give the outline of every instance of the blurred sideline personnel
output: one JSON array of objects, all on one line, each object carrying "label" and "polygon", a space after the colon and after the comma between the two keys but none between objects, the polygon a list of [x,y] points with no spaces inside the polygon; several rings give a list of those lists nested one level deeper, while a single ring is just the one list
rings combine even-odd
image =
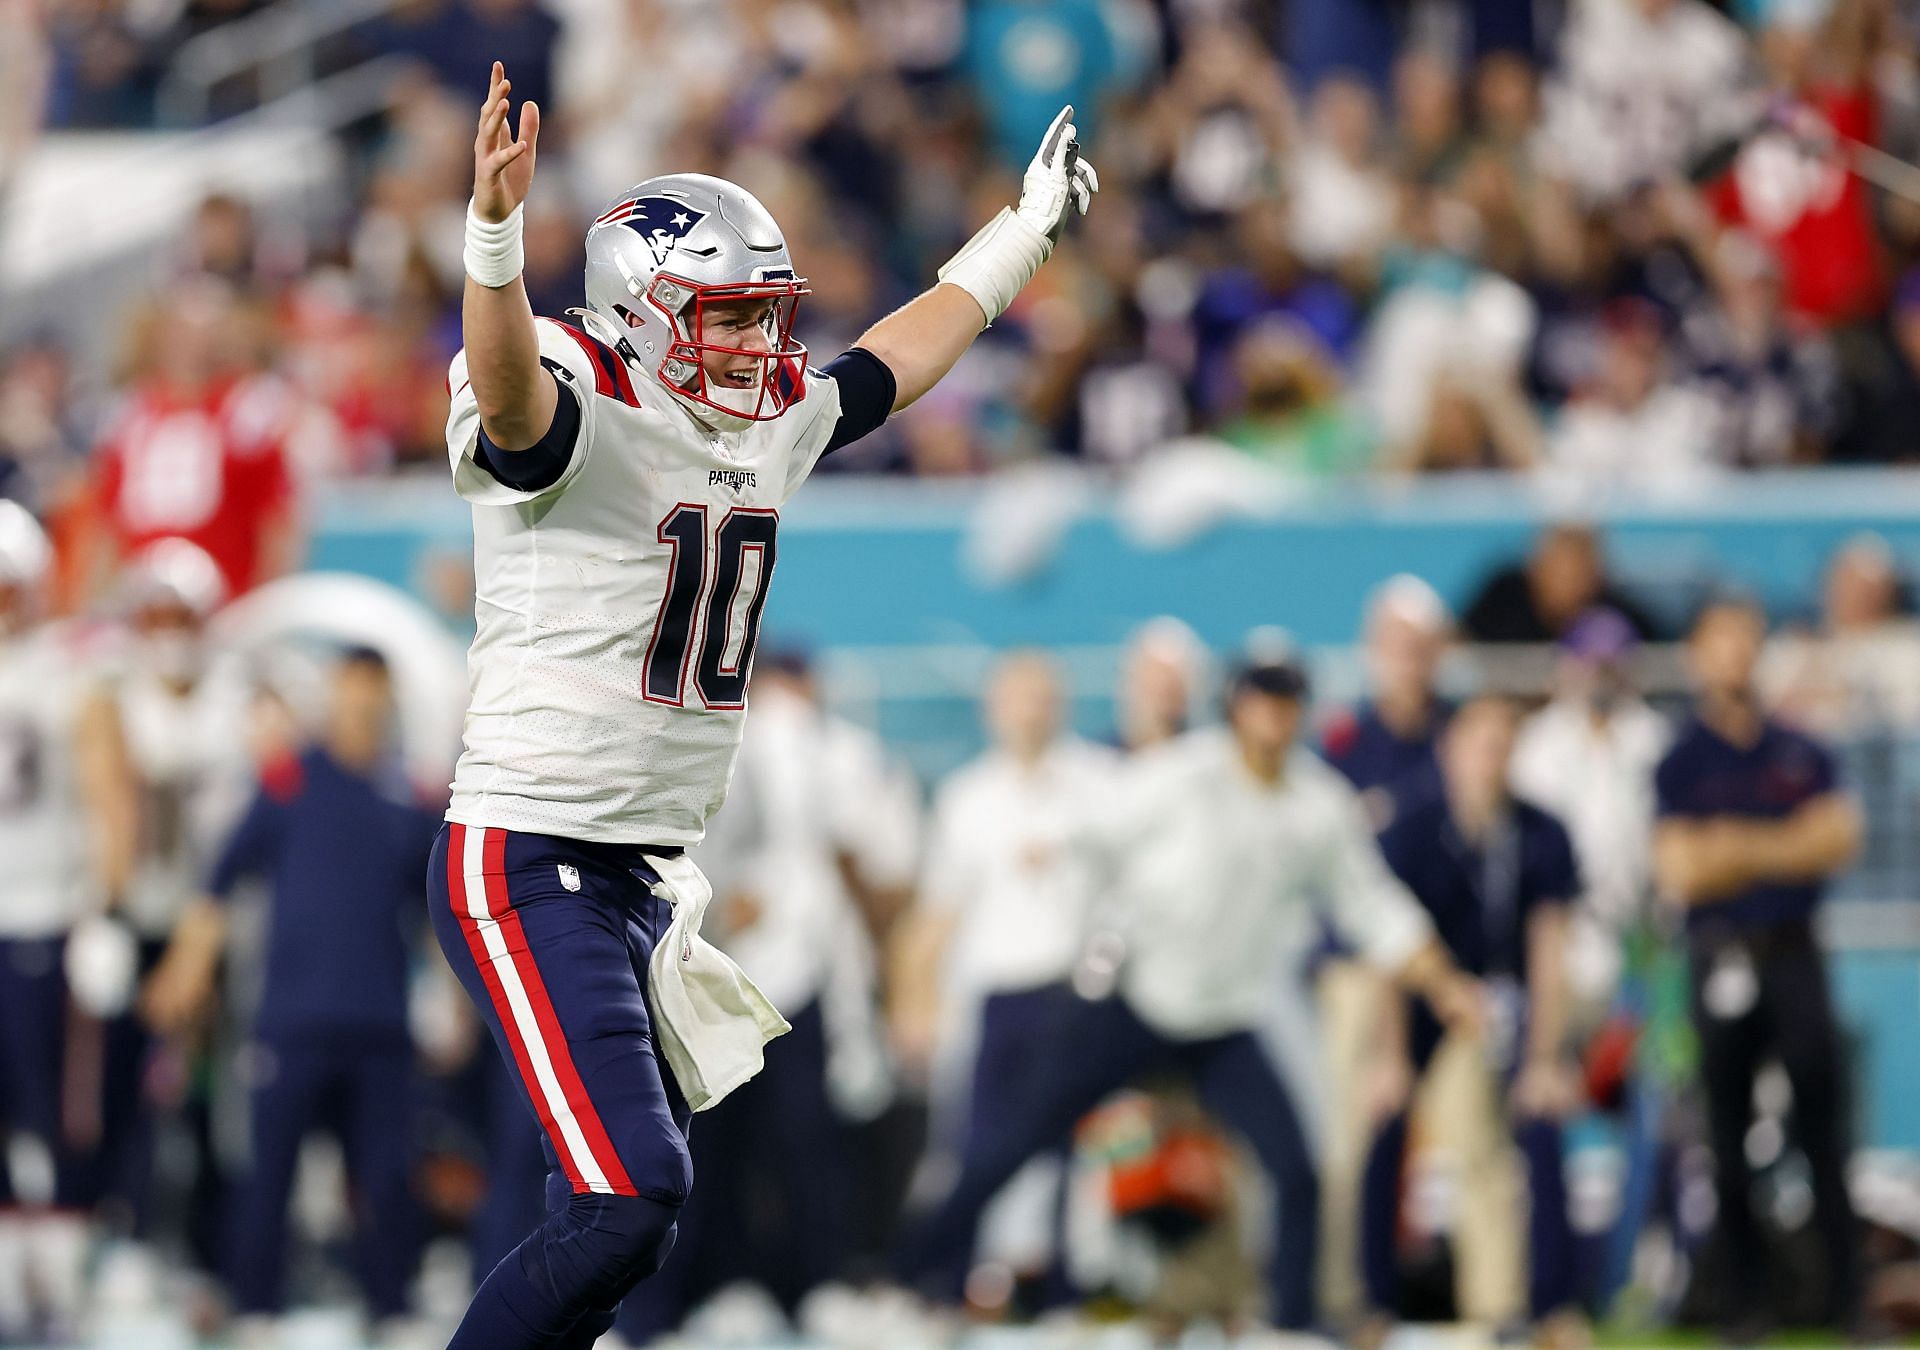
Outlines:
[{"label": "blurred sideline personnel", "polygon": [[[477,632],[469,656],[471,699],[448,819],[429,870],[429,903],[443,949],[521,1080],[554,1152],[549,1219],[485,1279],[451,1344],[457,1350],[590,1345],[612,1322],[622,1296],[666,1259],[692,1178],[685,1137],[690,1107],[716,1101],[760,1067],[762,1043],[785,1023],[735,965],[696,936],[710,886],[685,856],[724,797],[740,735],[758,626],[776,558],[778,510],[825,453],[854,441],[927,392],[1036,273],[1075,207],[1086,210],[1097,182],[1063,108],[1026,172],[1019,207],[1004,209],[942,269],[941,280],[818,371],[793,336],[794,309],[805,290],[778,225],[748,191],[696,173],[652,178],[618,197],[587,231],[586,308],[577,327],[533,316],[521,278],[523,205],[533,177],[540,109],[523,104],[517,139],[509,133],[509,81],[497,62],[476,136],[474,195],[467,218],[462,350],[449,371],[448,444],[456,490],[474,506]],[[649,963],[668,922],[678,924],[678,962]]]},{"label": "blurred sideline personnel", "polygon": [[[896,982],[895,1037],[909,1059],[925,1065],[971,1049],[969,1068],[949,1092],[935,1082],[935,1111],[955,1119],[935,1122],[936,1143],[957,1145],[963,1168],[1000,1152],[1005,1132],[1018,1129],[1025,1103],[1043,1095],[1048,1080],[1059,1071],[1048,1050],[1076,1000],[1069,982],[1086,939],[1093,888],[1086,858],[1075,842],[1087,813],[1110,792],[1119,757],[1063,731],[1063,692],[1054,662],[1038,652],[1016,652],[1000,660],[987,687],[984,712],[992,748],[948,777],[936,795],[918,909],[903,942]],[[1049,1221],[1040,1219],[1038,1244],[1027,1233],[1011,1257],[1020,1268],[1045,1265]],[[1030,1169],[1036,1181],[1005,1193],[1044,1194],[1064,1181]],[[1064,1151],[1069,1141],[1065,1130],[1050,1145]]]},{"label": "blurred sideline personnel", "polygon": [[[216,655],[206,636],[205,625],[227,596],[225,581],[213,558],[187,540],[174,538],[151,543],[132,558],[115,588],[127,635],[112,680],[139,808],[138,844],[121,913],[137,942],[137,975],[143,979],[156,967],[178,920],[202,892],[216,850],[248,800],[254,771],[249,740],[238,731],[248,722],[250,691],[236,661]],[[146,1237],[154,1120],[160,1104],[150,1099],[148,1067],[154,1044],[144,1021],[131,1006],[107,1022],[98,1185],[101,1202],[122,1211],[114,1217],[135,1236]]]},{"label": "blurred sideline personnel", "polygon": [[1480,990],[1448,960],[1423,912],[1384,866],[1357,797],[1343,779],[1296,742],[1307,685],[1303,670],[1290,658],[1263,657],[1245,663],[1229,682],[1227,728],[1196,731],[1128,762],[1112,810],[1094,802],[1087,843],[1110,876],[1129,945],[1114,997],[1075,998],[1040,1052],[1052,1071],[973,1157],[942,1204],[901,1244],[897,1272],[927,1293],[950,1299],[959,1295],[982,1207],[1026,1161],[1063,1138],[1081,1114],[1143,1073],[1171,1070],[1190,1080],[1204,1107],[1251,1146],[1276,1190],[1276,1230],[1268,1278],[1273,1320],[1290,1329],[1313,1325],[1319,1198],[1299,1115],[1257,1035],[1288,954],[1302,950],[1314,901],[1350,943],[1431,1001],[1449,1023],[1478,1023]]},{"label": "blurred sideline personnel", "polygon": [[[1528,1308],[1535,1321],[1561,1333],[1574,1333],[1573,1240],[1563,1173],[1560,1123],[1577,1102],[1576,1080],[1566,1060],[1565,940],[1567,907],[1581,890],[1571,842],[1559,820],[1511,793],[1509,772],[1518,719],[1517,709],[1503,696],[1482,694],[1455,712],[1439,745],[1440,780],[1424,799],[1411,801],[1379,841],[1388,863],[1424,907],[1456,964],[1487,982],[1495,1010],[1485,1051],[1489,1070],[1506,1086],[1513,1139],[1525,1159],[1528,1179]],[[1398,1265],[1395,1247],[1408,1136],[1407,1097],[1438,1051],[1445,1031],[1426,1008],[1390,1014],[1387,1025],[1399,1031],[1400,1104],[1377,1131],[1366,1170],[1362,1217],[1362,1262],[1369,1300],[1376,1314],[1391,1318],[1397,1306]]]},{"label": "blurred sideline personnel", "polygon": [[81,1146],[62,1111],[71,1023],[64,957],[70,934],[85,916],[116,905],[126,892],[135,822],[117,713],[104,691],[73,675],[83,662],[67,631],[44,622],[50,553],[47,537],[29,513],[13,501],[0,500],[0,860],[0,1137],[9,1143],[0,1159],[0,1339],[68,1338],[78,1330],[87,1232],[82,1206]]},{"label": "blurred sideline personnel", "polygon": [[1578,620],[1559,643],[1553,699],[1524,722],[1514,749],[1512,779],[1517,795],[1550,812],[1565,825],[1572,839],[1583,888],[1570,920],[1570,969],[1582,1013],[1589,1018],[1604,1012],[1622,975],[1622,941],[1647,918],[1652,885],[1653,784],[1655,771],[1671,740],[1672,728],[1633,687],[1632,664],[1640,640],[1628,621],[1615,611],[1598,607]]},{"label": "blurred sideline personnel", "polygon": [[1113,744],[1126,753],[1139,753],[1188,731],[1198,693],[1206,678],[1208,653],[1190,627],[1177,618],[1162,615],[1141,625],[1132,635],[1122,661]]},{"label": "blurred sideline personnel", "polygon": [[804,654],[789,650],[763,653],[752,679],[753,708],[726,804],[713,818],[696,859],[711,873],[718,902],[705,930],[785,1012],[792,1028],[757,1076],[706,1112],[689,1139],[693,1166],[703,1179],[682,1208],[673,1259],[623,1303],[615,1329],[640,1346],[678,1325],[701,1298],[740,1280],[765,1289],[791,1318],[808,1292],[844,1274],[855,1238],[857,1180],[849,1121],[877,1113],[889,1093],[875,1012],[878,969],[867,914],[882,920],[910,887],[918,802],[901,791],[878,737],[821,709]]},{"label": "blurred sideline personnel", "polygon": [[1734,1340],[1758,1339],[1776,1313],[1752,1273],[1768,1268],[1766,1243],[1752,1203],[1752,1171],[1746,1150],[1756,1074],[1769,1058],[1778,1058],[1791,1083],[1795,1129],[1809,1166],[1816,1224],[1828,1265],[1825,1311],[1831,1325],[1855,1330],[1862,1315],[1858,1236],[1846,1180],[1847,1067],[1814,921],[1827,881],[1847,867],[1859,851],[1863,826],[1857,802],[1838,785],[1832,757],[1819,743],[1766,717],[1758,702],[1753,678],[1766,634],[1765,614],[1745,597],[1710,602],[1695,621],[1687,650],[1696,692],[1695,708],[1657,771],[1656,877],[1664,894],[1683,906],[1692,972],[1693,1006],[1715,1163],[1718,1225],[1726,1255],[1724,1329]]},{"label": "blurred sideline personnel", "polygon": [[[1368,693],[1356,706],[1338,711],[1322,730],[1321,755],[1356,787],[1376,832],[1390,825],[1403,798],[1432,791],[1437,780],[1435,744],[1452,710],[1437,688],[1438,671],[1451,633],[1451,616],[1443,600],[1424,580],[1403,572],[1387,579],[1371,591],[1364,610],[1364,663]],[[1380,1015],[1392,996],[1378,971],[1350,957],[1330,933],[1324,933],[1311,959],[1326,1082],[1325,1139],[1321,1160],[1326,1253],[1322,1263],[1322,1288],[1330,1315],[1357,1311],[1364,1294],[1356,1265],[1361,1182],[1379,1094]]]},{"label": "blurred sideline personnel", "polygon": [[1377,830],[1392,822],[1399,795],[1430,791],[1436,768],[1435,745],[1452,709],[1436,690],[1438,669],[1449,636],[1451,619],[1443,599],[1424,581],[1404,572],[1386,580],[1371,593],[1365,611],[1365,663],[1369,693],[1357,706],[1335,717],[1322,732],[1322,754],[1359,789]]},{"label": "blurred sideline personnel", "polygon": [[284,1311],[289,1203],[302,1143],[313,1129],[324,1126],[341,1138],[350,1182],[359,1277],[371,1317],[389,1327],[405,1314],[419,1231],[410,1189],[415,1059],[406,1017],[417,886],[439,819],[416,803],[393,754],[393,689],[385,659],[369,648],[344,653],[333,672],[324,731],[319,743],[270,765],[210,873],[207,897],[188,910],[142,997],[146,1014],[161,1031],[177,1032],[201,1017],[211,1002],[228,926],[225,904],[245,878],[270,881],[263,991],[250,1041],[250,1163],[238,1181],[229,1250],[233,1296],[243,1317],[270,1317]]}]

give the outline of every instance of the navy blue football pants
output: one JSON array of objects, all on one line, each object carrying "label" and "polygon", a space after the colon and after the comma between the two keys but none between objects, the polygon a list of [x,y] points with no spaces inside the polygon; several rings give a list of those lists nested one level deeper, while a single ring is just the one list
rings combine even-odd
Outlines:
[{"label": "navy blue football pants", "polygon": [[449,823],[436,839],[428,874],[428,903],[441,948],[493,1034],[543,1132],[556,1165],[548,1179],[549,1216],[486,1276],[448,1350],[531,1350],[535,1347],[588,1347],[607,1329],[628,1289],[658,1269],[671,1247],[692,1179],[686,1136],[689,1112],[655,1043],[646,996],[646,964],[670,917],[670,907],[648,889],[657,879],[634,847],[590,844],[554,837]]},{"label": "navy blue football pants", "polygon": [[6,1156],[0,1154],[0,1206],[26,1202],[70,1208],[78,1203],[76,1159],[63,1127],[63,1078],[69,1026],[69,1004],[63,966],[65,934],[44,938],[0,939],[0,1140],[12,1134],[27,1135],[43,1147],[53,1168],[52,1193],[20,1195],[17,1180],[9,1176]]},{"label": "navy blue football pants", "polygon": [[250,1163],[235,1187],[228,1263],[236,1305],[242,1313],[276,1314],[284,1309],[289,1204],[302,1142],[314,1128],[329,1128],[342,1141],[352,1202],[355,1268],[371,1315],[380,1319],[405,1313],[421,1228],[410,1185],[415,1095],[413,1047],[403,1032],[315,1032],[258,1034],[250,1048]]},{"label": "navy blue football pants", "polygon": [[846,1126],[835,1113],[827,1091],[828,1051],[824,1018],[817,1000],[789,1015],[792,1029],[769,1054],[762,1072],[703,1115],[690,1145],[699,1183],[682,1211],[672,1262],[626,1301],[614,1325],[629,1343],[641,1347],[675,1327],[702,1297],[730,1283],[746,1279],[762,1286],[791,1314],[807,1292],[841,1273],[851,1242],[852,1192]]},{"label": "navy blue football pants", "polygon": [[1027,1161],[1066,1142],[1075,1123],[1105,1097],[1145,1074],[1176,1072],[1191,1083],[1205,1107],[1252,1148],[1276,1189],[1275,1240],[1268,1276],[1274,1322],[1289,1329],[1311,1326],[1318,1233],[1318,1180],[1289,1094],[1255,1035],[1248,1030],[1199,1040],[1171,1040],[1150,1029],[1119,998],[1091,1001],[1074,998],[1036,1048],[1038,1061],[1050,1067],[1021,1100],[1007,1099],[992,1129],[971,1131],[958,1180],[943,1202],[908,1233],[896,1256],[896,1274],[929,1296],[956,1302],[961,1294],[982,1210]]}]

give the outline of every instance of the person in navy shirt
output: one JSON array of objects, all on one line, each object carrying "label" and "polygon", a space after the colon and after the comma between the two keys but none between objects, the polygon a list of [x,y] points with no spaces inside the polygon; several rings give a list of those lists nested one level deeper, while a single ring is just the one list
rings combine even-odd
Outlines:
[{"label": "person in navy shirt", "polygon": [[1435,745],[1451,709],[1436,690],[1436,676],[1451,624],[1446,605],[1426,582],[1409,574],[1399,574],[1377,587],[1368,601],[1365,638],[1370,697],[1333,719],[1322,733],[1322,755],[1360,790],[1378,829],[1390,824],[1399,798],[1432,790],[1436,774]]},{"label": "person in navy shirt", "polygon": [[1683,907],[1693,982],[1693,1015],[1715,1159],[1719,1225],[1736,1278],[1726,1283],[1725,1329],[1743,1341],[1762,1333],[1771,1316],[1761,1283],[1744,1274],[1766,1269],[1765,1242],[1750,1203],[1753,1178],[1746,1150],[1757,1071],[1770,1057],[1781,1061],[1792,1086],[1794,1120],[1809,1167],[1816,1224],[1828,1262],[1826,1312],[1833,1325],[1851,1329],[1860,1311],[1855,1219],[1846,1187],[1845,1082],[1841,1043],[1814,921],[1827,881],[1852,863],[1861,842],[1859,806],[1837,783],[1832,757],[1818,742],[1769,718],[1758,704],[1753,677],[1766,635],[1766,616],[1745,598],[1723,598],[1710,603],[1697,618],[1687,649],[1696,707],[1656,772],[1655,874],[1663,895]]},{"label": "person in navy shirt", "polygon": [[242,1315],[272,1316],[283,1310],[289,1200],[301,1145],[308,1131],[325,1124],[342,1140],[355,1202],[359,1274],[370,1313],[381,1321],[404,1315],[418,1232],[410,1188],[414,1055],[407,1022],[408,979],[420,917],[420,884],[440,815],[417,804],[391,758],[392,687],[385,660],[369,648],[347,652],[334,671],[321,742],[270,766],[212,870],[206,899],[188,911],[143,996],[144,1012],[161,1030],[177,1030],[198,1020],[211,1000],[227,930],[227,900],[251,877],[270,884],[263,990],[252,1031],[251,1162],[237,1189],[229,1271]]},{"label": "person in navy shirt", "polygon": [[[1568,906],[1580,893],[1581,883],[1569,835],[1558,819],[1512,794],[1509,776],[1519,712],[1503,695],[1480,695],[1457,710],[1438,746],[1439,776],[1432,792],[1407,804],[1380,839],[1388,865],[1422,904],[1456,964],[1486,981],[1494,1006],[1487,1049],[1496,1071],[1506,1079],[1514,1140],[1526,1162],[1530,1194],[1528,1299],[1531,1315],[1542,1324],[1574,1318],[1573,1244],[1563,1172],[1560,1122],[1577,1102],[1576,1080],[1565,1056],[1566,1001],[1564,948]],[[1361,1228],[1362,1276],[1375,1315],[1390,1317],[1397,1297],[1396,1236],[1411,1087],[1439,1048],[1444,1029],[1425,1006],[1415,1003],[1404,1020],[1405,1058],[1395,1108],[1376,1133],[1364,1178]]]}]

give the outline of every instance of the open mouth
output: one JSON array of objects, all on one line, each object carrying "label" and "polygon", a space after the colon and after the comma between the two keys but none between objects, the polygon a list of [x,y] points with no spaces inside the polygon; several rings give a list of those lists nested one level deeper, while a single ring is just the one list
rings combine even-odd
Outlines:
[{"label": "open mouth", "polygon": [[722,377],[722,381],[730,387],[745,389],[755,387],[758,382],[758,371],[750,368],[743,370],[737,370],[726,372]]}]

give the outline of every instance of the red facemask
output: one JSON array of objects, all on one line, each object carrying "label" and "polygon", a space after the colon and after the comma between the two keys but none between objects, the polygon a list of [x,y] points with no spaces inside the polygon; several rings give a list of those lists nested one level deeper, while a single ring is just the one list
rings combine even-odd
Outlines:
[{"label": "red facemask", "polygon": [[[727,415],[751,421],[773,420],[804,398],[807,349],[791,337],[799,297],[810,292],[804,279],[790,278],[711,287],[662,274],[649,286],[645,300],[664,316],[673,337],[659,367],[662,380],[685,397]],[[768,349],[737,347],[703,340],[710,305],[772,299]],[[758,380],[753,385],[734,388],[708,380],[706,357],[745,358],[759,362]],[[637,317],[627,316],[631,326]]]}]

